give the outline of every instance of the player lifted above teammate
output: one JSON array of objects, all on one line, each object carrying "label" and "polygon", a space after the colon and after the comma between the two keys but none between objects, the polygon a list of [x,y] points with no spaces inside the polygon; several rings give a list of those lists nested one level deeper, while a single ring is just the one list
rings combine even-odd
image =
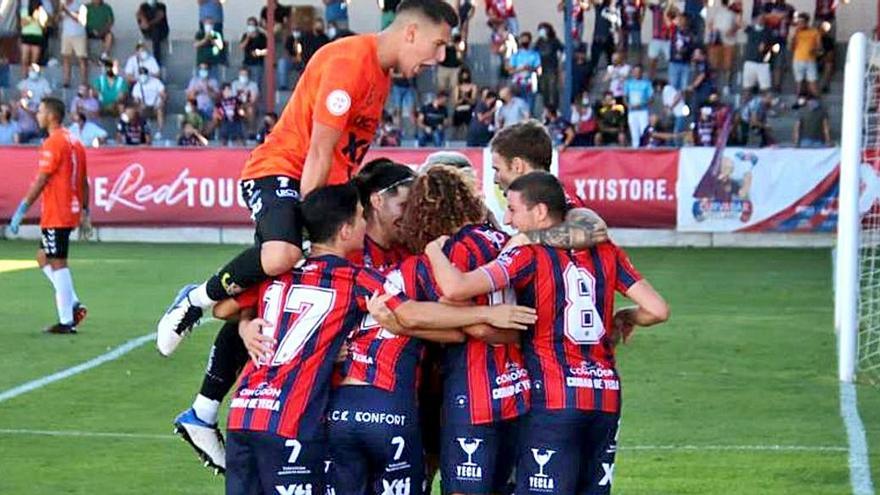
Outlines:
[{"label": "player lifted above teammate", "polygon": [[381,118],[381,113],[390,88],[390,71],[395,69],[407,77],[415,77],[423,69],[443,61],[452,26],[459,24],[455,10],[444,0],[403,0],[399,6],[394,22],[379,34],[347,37],[325,46],[313,56],[280,119],[266,141],[253,151],[242,173],[242,191],[256,225],[255,246],[243,252],[202,285],[183,288],[158,324],[157,346],[162,354],[169,355],[201,317],[204,309],[271,276],[286,272],[302,257],[300,223],[295,210],[301,196],[322,185],[343,183],[351,177],[365,156]]},{"label": "player lifted above teammate", "polygon": [[91,230],[88,212],[89,190],[87,179],[85,150],[82,144],[68,133],[62,125],[66,109],[62,101],[54,98],[44,98],[38,107],[37,119],[41,129],[47,130],[49,135],[40,148],[39,168],[37,177],[11,219],[9,227],[12,234],[16,234],[27,210],[38,198],[42,197],[41,230],[41,241],[37,256],[37,262],[55,290],[55,298],[59,322],[45,330],[50,333],[63,334],[76,334],[76,326],[86,317],[86,307],[81,304],[73,286],[72,276],[67,264],[70,234],[78,225],[82,236],[87,237]]}]

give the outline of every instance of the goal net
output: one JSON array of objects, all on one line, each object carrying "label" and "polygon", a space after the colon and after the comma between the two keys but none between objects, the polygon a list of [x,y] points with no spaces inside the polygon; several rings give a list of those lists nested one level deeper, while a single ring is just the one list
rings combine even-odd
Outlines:
[{"label": "goal net", "polygon": [[836,310],[839,341],[839,372],[841,380],[849,382],[855,380],[880,385],[880,43],[871,41],[862,33],[856,33],[851,39],[848,47],[844,86],[841,146],[841,160],[836,287]]}]

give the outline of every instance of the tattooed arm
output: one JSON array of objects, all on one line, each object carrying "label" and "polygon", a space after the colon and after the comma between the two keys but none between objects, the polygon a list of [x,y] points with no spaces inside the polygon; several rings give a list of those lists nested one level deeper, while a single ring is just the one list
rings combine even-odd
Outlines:
[{"label": "tattooed arm", "polygon": [[585,208],[576,208],[568,211],[564,222],[553,227],[532,231],[525,233],[531,243],[547,245],[553,247],[565,249],[582,249],[591,247],[609,239],[606,222],[592,210]]}]

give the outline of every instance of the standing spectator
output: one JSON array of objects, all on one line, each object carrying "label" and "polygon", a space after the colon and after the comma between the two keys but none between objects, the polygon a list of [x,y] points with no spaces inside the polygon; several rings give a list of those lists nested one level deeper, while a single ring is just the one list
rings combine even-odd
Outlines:
[{"label": "standing spectator", "polygon": [[150,74],[146,67],[141,67],[138,79],[132,90],[132,97],[141,115],[145,118],[150,118],[154,115],[157,120],[156,139],[161,139],[161,132],[164,128],[165,118],[165,103],[167,99],[165,90],[165,86],[160,79]]},{"label": "standing spectator", "polygon": [[743,56],[744,60],[742,83],[743,90],[751,91],[757,83],[762,92],[768,91],[771,86],[770,61],[772,43],[770,33],[764,28],[764,15],[759,15],[753,19],[753,24],[745,28],[746,39]]},{"label": "standing spectator", "polygon": [[765,22],[771,33],[771,46],[773,46],[773,55],[770,60],[773,78],[773,88],[777,93],[781,91],[782,76],[783,72],[787,67],[789,55],[787,45],[790,27],[793,22],[795,9],[784,0],[775,0],[771,2],[764,4]]},{"label": "standing spectator", "polygon": [[496,28],[500,26],[505,26],[510,33],[517,37],[519,30],[519,26],[518,21],[513,3],[513,0],[486,0],[486,14],[490,25]]},{"label": "standing spectator", "polygon": [[540,54],[541,62],[541,71],[538,80],[538,86],[544,105],[552,105],[558,107],[559,103],[559,90],[560,54],[564,51],[564,47],[558,38],[554,28],[550,23],[544,22],[538,25],[538,39],[535,45],[535,50]]},{"label": "standing spectator", "polygon": [[715,71],[718,77],[718,82],[723,94],[728,94],[732,75],[733,63],[737,41],[737,34],[741,26],[741,14],[732,10],[729,4],[731,0],[721,0],[720,5],[716,5],[709,10],[707,21],[707,39],[709,64]]},{"label": "standing spectator", "polygon": [[100,112],[104,115],[120,115],[127,96],[129,91],[129,86],[125,79],[118,75],[118,62],[114,60],[109,60],[104,63],[104,72],[93,81],[93,86],[97,93],[100,104]]},{"label": "standing spectator", "polygon": [[476,104],[467,132],[466,142],[468,147],[485,147],[490,142],[495,130],[495,123],[496,104],[498,101],[498,96],[493,90],[487,90]]},{"label": "standing spectator", "polygon": [[445,46],[445,57],[438,65],[436,69],[437,78],[436,83],[437,90],[442,91],[451,92],[456,84],[458,78],[458,74],[463,62],[464,54],[464,45],[460,34],[453,34]]},{"label": "standing spectator", "polygon": [[28,99],[33,102],[34,109],[37,107],[44,97],[49,96],[52,92],[52,88],[48,80],[43,76],[41,67],[36,64],[32,64],[27,73],[27,78],[18,82],[17,88],[22,94],[26,94]]},{"label": "standing spectator", "polygon": [[687,117],[690,111],[685,102],[684,94],[666,81],[658,80],[656,85],[662,87],[662,100],[664,112],[664,116],[672,123],[672,130],[676,137],[676,144],[681,145],[679,137],[685,130],[687,122]]},{"label": "standing spectator", "polygon": [[141,69],[146,69],[149,75],[156,77],[160,76],[160,68],[157,60],[147,49],[145,42],[139,40],[136,45],[136,52],[127,59],[123,69],[123,74],[127,82],[131,85],[135,84],[140,73]]},{"label": "standing spectator", "polygon": [[797,147],[806,148],[816,148],[826,146],[828,147],[833,146],[828,113],[824,106],[816,95],[811,94],[801,98],[800,105],[798,112],[798,118],[793,131],[793,142]]},{"label": "standing spectator", "polygon": [[470,22],[476,11],[473,0],[457,0],[457,10],[459,18],[459,26],[463,41],[466,46],[469,41],[469,28]]},{"label": "standing spectator", "polygon": [[19,54],[20,29],[19,10],[19,0],[7,1],[0,1],[0,87],[8,86],[8,81],[10,65],[18,62]]},{"label": "standing spectator", "polygon": [[224,24],[224,19],[223,2],[220,0],[198,0],[199,8],[199,24],[201,28],[210,19],[214,31],[222,33]]},{"label": "standing spectator", "polygon": [[279,54],[276,63],[276,81],[280,90],[286,90],[295,87],[298,77],[294,81],[290,82],[290,77],[295,69],[298,74],[305,66],[303,39],[303,33],[298,29],[293,29],[290,35],[285,39],[284,46],[284,51]]},{"label": "standing spectator", "polygon": [[821,75],[820,88],[823,93],[828,93],[835,66],[835,60],[836,40],[832,33],[833,29],[833,25],[827,21],[822,21],[816,20],[816,24],[822,34],[821,39],[822,49],[818,57],[818,61],[821,65]]},{"label": "standing spectator", "polygon": [[381,11],[380,30],[383,30],[389,26],[394,20],[396,14],[396,10],[401,0],[378,0],[378,4]]},{"label": "standing spectator", "polygon": [[510,58],[517,49],[517,40],[509,31],[506,24],[502,24],[494,28],[490,40],[491,52],[489,65],[492,84],[497,85],[501,82],[505,81],[509,76],[507,69],[507,65]]},{"label": "standing spectator", "polygon": [[32,99],[28,97],[27,92],[23,90],[18,104],[14,105],[13,114],[13,120],[18,124],[19,130],[19,144],[26,144],[40,135],[40,129],[36,117],[38,106]]},{"label": "standing spectator", "polygon": [[524,32],[520,35],[519,44],[519,49],[514,53],[510,59],[508,67],[508,71],[511,75],[511,82],[517,89],[521,97],[525,99],[530,112],[534,112],[534,107],[538,85],[538,78],[541,71],[541,58],[539,53],[531,47],[532,36],[530,32]]},{"label": "standing spectator", "polygon": [[795,30],[792,36],[793,71],[798,93],[803,94],[808,90],[811,95],[818,95],[818,89],[817,84],[818,78],[817,55],[822,49],[821,34],[818,29],[810,26],[808,13],[799,13]]},{"label": "standing spectator", "polygon": [[649,76],[652,80],[656,75],[657,61],[662,55],[665,62],[669,63],[670,57],[670,41],[674,24],[675,13],[672,1],[665,5],[659,0],[652,0],[649,7],[652,13],[652,37],[648,47],[649,71]]},{"label": "standing spectator", "polygon": [[195,37],[194,47],[197,49],[196,60],[197,65],[206,65],[214,78],[218,75],[218,66],[225,62],[226,46],[222,33],[214,28],[215,24],[213,19],[208,16],[204,21]]},{"label": "standing spectator", "polygon": [[688,20],[688,25],[692,34],[696,39],[701,41],[704,39],[705,29],[703,14],[706,2],[705,0],[684,0],[684,9],[683,14]]},{"label": "standing spectator", "polygon": [[34,64],[39,64],[42,57],[42,48],[45,41],[47,24],[51,14],[43,6],[41,0],[21,0],[19,15],[21,23],[21,50],[20,65],[21,77],[27,76],[29,67]]},{"label": "standing spectator", "polygon": [[558,113],[557,108],[552,105],[547,105],[544,109],[544,124],[548,131],[554,144],[561,153],[571,146],[575,138],[575,131],[571,123]]},{"label": "standing spectator", "polygon": [[448,120],[447,104],[448,96],[447,92],[440,90],[431,102],[421,107],[418,113],[418,126],[420,130],[418,140],[420,147],[432,146],[435,147],[443,147],[445,144],[445,130]]},{"label": "standing spectator", "polygon": [[625,57],[623,52],[616,52],[612,57],[611,62],[606,69],[604,77],[604,81],[608,83],[607,90],[611,92],[614,97],[617,101],[622,103],[624,100],[624,84],[631,72],[631,68],[629,64],[625,63]]},{"label": "standing spectator", "polygon": [[648,125],[649,115],[648,107],[653,96],[653,86],[650,80],[643,78],[643,73],[641,65],[636,65],[632,71],[632,76],[626,80],[623,90],[627,107],[627,117],[632,147],[638,147],[642,135],[645,129]]},{"label": "standing spectator", "polygon": [[495,116],[495,129],[499,130],[504,128],[530,119],[531,115],[528,105],[522,98],[515,96],[512,86],[505,86],[500,90],[499,95],[502,105],[498,107]]},{"label": "standing spectator", "polygon": [[693,75],[692,83],[688,86],[688,91],[693,95],[692,106],[698,109],[707,100],[710,94],[716,91],[714,76],[705,54],[702,48],[698,47],[693,50],[691,72]]},{"label": "standing spectator", "polygon": [[114,37],[112,30],[115,21],[112,6],[105,4],[103,0],[91,0],[91,2],[87,7],[86,29],[88,34],[89,39],[93,39],[100,40],[102,44],[102,50],[101,59],[108,59],[112,52]]},{"label": "standing spectator", "polygon": [[256,122],[257,106],[260,93],[259,88],[255,82],[250,79],[247,67],[243,67],[239,69],[237,80],[232,82],[231,87],[233,93],[239,100],[244,111],[248,132],[253,131]]},{"label": "standing spectator", "polygon": [[255,17],[250,17],[247,21],[246,31],[242,35],[239,46],[243,54],[243,66],[248,72],[249,78],[254,80],[258,86],[262,86],[262,75],[263,73],[268,41],[266,34],[261,30]]},{"label": "standing spectator", "polygon": [[678,89],[683,90],[688,86],[690,79],[690,68],[692,53],[696,43],[694,37],[691,33],[688,26],[688,17],[680,15],[675,18],[676,25],[672,35],[670,49],[669,77],[670,83]]},{"label": "standing spectator", "polygon": [[79,112],[74,112],[71,116],[72,122],[68,127],[71,135],[80,141],[87,147],[99,147],[105,143],[109,136],[107,131],[94,122],[90,121],[85,113]]},{"label": "standing spectator", "polygon": [[0,145],[11,145],[20,143],[20,129],[18,123],[12,119],[12,112],[8,104],[0,104]]},{"label": "standing spectator", "polygon": [[694,146],[701,146],[705,147],[716,146],[726,120],[728,113],[728,109],[724,106],[720,104],[719,95],[716,93],[712,93],[704,104],[700,106],[695,119],[693,133]]},{"label": "standing spectator", "polygon": [[383,112],[383,122],[378,130],[376,142],[379,147],[397,147],[401,146],[402,140],[402,133],[399,127],[394,124],[394,120],[392,116],[386,112]]},{"label": "standing spectator", "polygon": [[622,45],[621,49],[627,54],[635,52],[636,60],[641,60],[641,52],[642,48],[641,35],[641,25],[645,7],[642,0],[618,0],[618,8],[621,18],[622,38],[621,36]]},{"label": "standing spectator", "polygon": [[470,69],[464,66],[459,73],[458,81],[453,91],[454,109],[452,123],[457,135],[461,129],[467,129],[471,121],[474,108],[476,104],[478,95],[478,87],[473,83]]},{"label": "standing spectator", "polygon": [[330,42],[330,38],[325,31],[325,25],[322,19],[316,19],[313,24],[311,31],[307,31],[303,33],[302,46],[302,62],[304,67],[307,64],[316,51],[325,45]]},{"label": "standing spectator", "polygon": [[202,147],[208,145],[208,139],[203,136],[193,125],[192,123],[184,121],[182,127],[182,131],[177,140],[177,145],[181,147]]},{"label": "standing spectator", "polygon": [[330,41],[343,38],[355,34],[351,30],[346,27],[339,27],[336,22],[327,22],[327,29],[326,33]]},{"label": "standing spectator", "polygon": [[758,138],[758,146],[763,147],[767,146],[773,143],[771,129],[767,122],[769,108],[772,104],[772,94],[768,91],[760,93],[755,93],[740,110],[741,125],[744,127],[742,134],[745,140],[744,145],[748,145],[752,140],[753,136]]},{"label": "standing spectator", "polygon": [[836,10],[839,4],[839,0],[815,0],[814,18],[818,23],[827,22],[828,24],[828,32],[834,37],[836,30]]},{"label": "standing spectator", "polygon": [[187,99],[195,100],[197,109],[204,119],[211,119],[213,116],[216,98],[219,93],[219,87],[216,79],[210,77],[207,64],[204,63],[199,65],[196,75],[190,81],[186,89]]},{"label": "standing spectator", "polygon": [[606,143],[615,144],[622,146],[626,146],[626,124],[625,109],[623,105],[617,102],[612,94],[606,91],[601,102],[596,111],[598,127],[598,132],[595,136],[595,142],[596,146],[600,146]]},{"label": "standing spectator", "polygon": [[258,144],[262,144],[266,138],[271,132],[278,120],[278,115],[274,112],[267,112],[264,116],[262,126],[258,131],[256,135],[256,141]]},{"label": "standing spectator", "polygon": [[149,126],[146,121],[140,115],[135,106],[129,104],[120,116],[117,126],[116,140],[117,144],[134,146],[145,145],[151,145],[152,139]]},{"label": "standing spectator", "polygon": [[184,106],[184,112],[182,122],[191,124],[197,130],[201,133],[206,133],[206,129],[205,120],[197,108],[195,100],[193,99],[187,101]]},{"label": "standing spectator", "polygon": [[76,96],[71,100],[70,107],[70,114],[83,113],[89,118],[93,119],[98,117],[100,110],[100,104],[93,89],[87,84],[80,84]]},{"label": "standing spectator", "polygon": [[165,3],[154,0],[150,0],[140,4],[139,8],[136,14],[136,19],[140,30],[144,38],[152,41],[152,52],[156,59],[160,66],[163,58],[162,43],[167,40],[170,30],[167,15],[167,8]]},{"label": "standing spectator", "polygon": [[328,25],[332,22],[338,30],[348,30],[349,26],[348,7],[348,0],[323,0],[325,7],[325,19]]},{"label": "standing spectator", "polygon": [[395,121],[402,129],[405,133],[407,129],[412,129],[415,125],[414,118],[416,100],[415,79],[408,78],[392,70],[392,82],[390,95],[388,101],[390,108],[390,113],[394,117]]},{"label": "standing spectator", "polygon": [[591,72],[594,72],[599,66],[600,57],[604,54],[606,58],[606,62],[610,64],[616,45],[615,40],[615,28],[611,21],[612,16],[611,12],[613,9],[612,2],[615,0],[592,0],[596,2],[595,9],[595,23],[593,35],[593,42],[590,54]]},{"label": "standing spectator", "polygon": [[585,45],[581,43],[575,47],[574,54],[574,58],[572,66],[572,94],[574,95],[588,91],[589,87],[590,71],[590,65],[587,59],[587,53]]},{"label": "standing spectator", "polygon": [[76,56],[79,67],[79,82],[88,81],[87,66],[87,45],[85,19],[87,10],[82,0],[63,0],[61,7],[62,22],[61,47],[61,52],[63,63],[63,78],[62,87],[69,88],[71,79],[71,59]]},{"label": "standing spectator", "polygon": [[571,146],[578,146],[585,147],[594,145],[594,139],[598,126],[590,100],[588,91],[583,93],[576,95],[571,111],[571,121],[574,127],[575,136]]},{"label": "standing spectator", "polygon": [[233,91],[230,83],[224,83],[221,88],[221,93],[216,105],[214,117],[215,122],[218,126],[218,136],[220,143],[227,146],[234,142],[240,146],[245,146],[244,124],[245,112],[240,100]]}]

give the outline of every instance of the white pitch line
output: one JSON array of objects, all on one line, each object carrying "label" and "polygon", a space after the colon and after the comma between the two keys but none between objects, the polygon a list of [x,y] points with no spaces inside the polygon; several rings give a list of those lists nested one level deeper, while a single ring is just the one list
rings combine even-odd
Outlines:
[{"label": "white pitch line", "polygon": [[841,382],[840,387],[840,408],[847,434],[849,447],[849,457],[850,481],[854,495],[874,495],[874,489],[871,475],[865,429],[858,412],[856,388],[854,384]]},{"label": "white pitch line", "polygon": [[95,358],[77,365],[23,384],[2,392],[0,392],[0,403],[17,397],[21,395],[43,387],[57,381],[62,380],[99,366],[107,362],[115,360],[135,349],[150,341],[155,340],[156,333],[152,333],[128,341],[112,350]]},{"label": "white pitch line", "polygon": [[98,438],[138,439],[153,440],[157,440],[176,439],[177,437],[171,434],[166,435],[138,433],[108,432],[98,432],[67,430],[46,430],[24,429],[0,429],[0,435],[17,435],[40,436],[71,437]]}]

